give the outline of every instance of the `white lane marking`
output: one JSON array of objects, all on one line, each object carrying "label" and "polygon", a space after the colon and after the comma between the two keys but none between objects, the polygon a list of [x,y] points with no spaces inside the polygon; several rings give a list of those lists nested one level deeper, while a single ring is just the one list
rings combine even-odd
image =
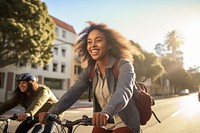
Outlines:
[{"label": "white lane marking", "polygon": [[179,114],[185,109],[183,108],[179,110],[172,114],[171,117],[174,117]]}]

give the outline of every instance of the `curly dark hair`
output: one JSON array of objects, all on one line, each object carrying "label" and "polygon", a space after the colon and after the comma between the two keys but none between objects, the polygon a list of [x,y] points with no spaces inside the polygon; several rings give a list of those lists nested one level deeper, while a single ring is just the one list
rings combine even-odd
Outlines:
[{"label": "curly dark hair", "polygon": [[[20,88],[18,87],[14,90],[13,95],[18,98],[18,100],[22,101],[22,102],[26,100],[27,96],[26,93],[21,92]],[[27,92],[31,93],[30,94],[30,96],[29,97],[34,95],[34,91],[33,86],[31,83],[28,83],[28,88]]]},{"label": "curly dark hair", "polygon": [[88,21],[89,26],[82,30],[78,35],[77,41],[75,43],[75,52],[77,52],[79,57],[80,57],[82,64],[83,68],[84,67],[88,66],[88,64],[94,64],[95,62],[90,55],[87,50],[87,38],[90,32],[94,30],[98,30],[104,34],[108,44],[111,45],[111,49],[109,54],[116,58],[119,58],[127,60],[131,62],[133,62],[133,54],[134,54],[136,49],[133,46],[130,41],[120,34],[120,33],[113,29],[108,27],[107,25],[102,23],[98,24],[93,23],[95,22]]}]

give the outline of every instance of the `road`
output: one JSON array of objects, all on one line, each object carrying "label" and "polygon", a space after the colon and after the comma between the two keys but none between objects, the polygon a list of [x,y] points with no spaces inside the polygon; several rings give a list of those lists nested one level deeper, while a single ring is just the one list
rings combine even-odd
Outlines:
[{"label": "road", "polygon": [[[161,121],[161,123],[158,123],[154,117],[155,116],[152,116],[149,122],[145,126],[141,126],[142,130],[142,133],[200,133],[200,116],[199,118],[200,112],[200,103],[199,103],[197,98],[197,94],[189,94],[191,95],[170,98],[164,99],[156,100],[156,104],[157,105],[153,106],[153,110]],[[76,108],[68,110],[65,115],[64,119],[74,120],[82,117],[83,113],[84,114],[91,116],[92,110],[91,106],[86,108]],[[75,133],[90,133],[93,127],[89,126],[80,126],[77,128]],[[18,122],[12,121],[10,127],[10,131],[13,132],[15,127],[17,126]]]},{"label": "road", "polygon": [[150,121],[144,126],[142,126],[143,133],[200,133],[200,108],[200,104],[198,101],[197,94],[191,94],[191,95],[176,97],[167,99],[157,100],[156,102],[156,106],[153,107],[153,110],[161,120],[161,123],[158,123],[153,116],[152,116]]}]

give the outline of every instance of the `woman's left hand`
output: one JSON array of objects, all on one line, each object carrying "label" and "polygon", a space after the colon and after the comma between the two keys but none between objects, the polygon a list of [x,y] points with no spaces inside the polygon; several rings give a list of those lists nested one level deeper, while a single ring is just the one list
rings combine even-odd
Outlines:
[{"label": "woman's left hand", "polygon": [[106,126],[107,124],[107,120],[108,122],[109,115],[101,112],[95,112],[94,114],[93,112],[92,123],[94,126]]}]

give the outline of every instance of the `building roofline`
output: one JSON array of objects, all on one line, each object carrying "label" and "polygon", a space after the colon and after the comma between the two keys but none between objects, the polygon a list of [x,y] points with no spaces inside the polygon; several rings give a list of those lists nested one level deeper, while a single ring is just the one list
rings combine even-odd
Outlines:
[{"label": "building roofline", "polygon": [[68,30],[76,34],[75,30],[74,30],[73,26],[70,25],[54,17],[50,15],[54,21],[56,25]]}]

